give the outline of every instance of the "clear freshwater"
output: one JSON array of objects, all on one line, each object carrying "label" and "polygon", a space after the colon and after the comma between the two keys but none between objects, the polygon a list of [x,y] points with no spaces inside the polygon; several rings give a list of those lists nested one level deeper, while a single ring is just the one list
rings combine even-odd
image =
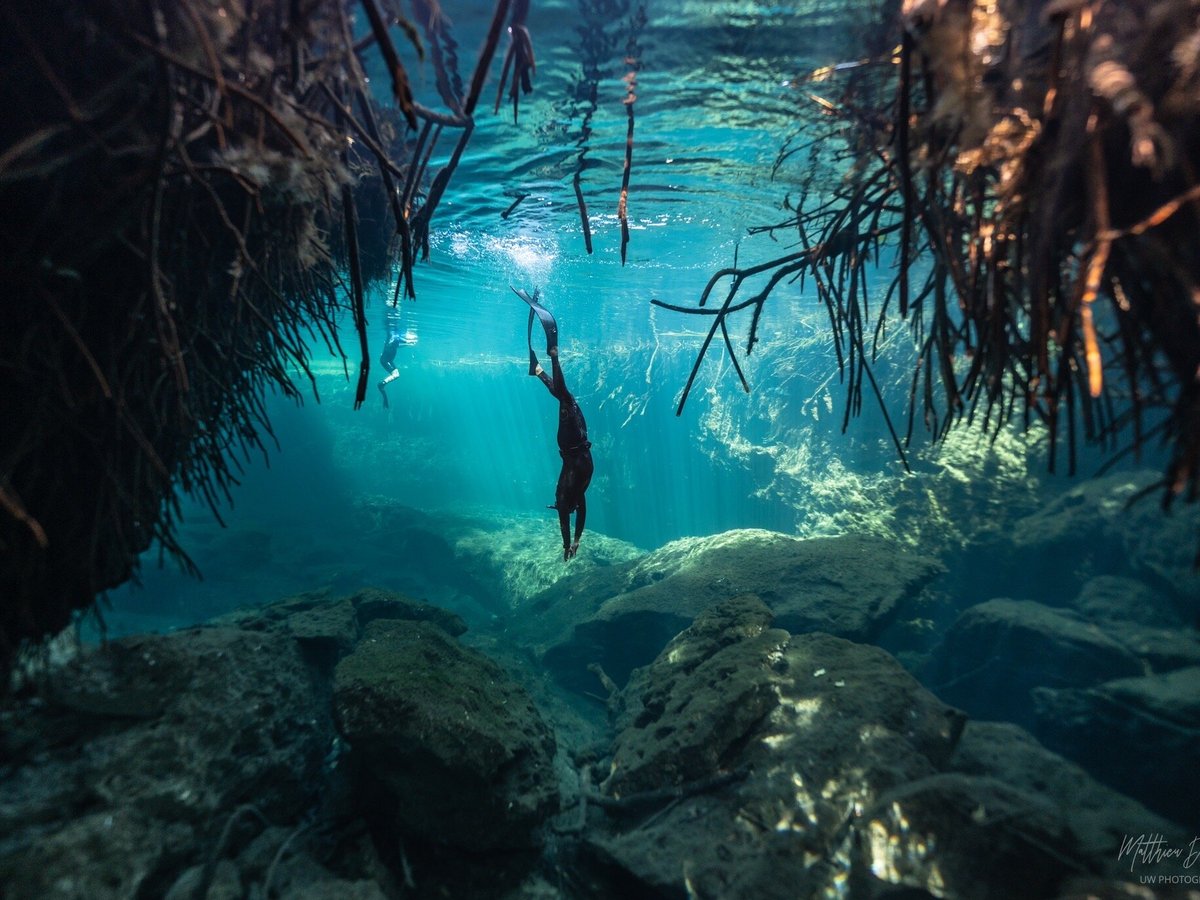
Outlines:
[{"label": "clear freshwater", "polygon": [[[844,389],[813,282],[779,285],[767,307],[757,348],[743,363],[753,391],[744,395],[719,341],[710,350],[682,416],[674,411],[709,321],[655,308],[650,299],[693,306],[715,270],[772,259],[792,249],[787,236],[748,235],[748,228],[781,222],[808,163],[801,152],[775,167],[782,150],[804,142],[796,116],[817,88],[802,81],[814,68],[857,58],[869,3],[586,2],[535,3],[529,20],[539,58],[532,95],[523,96],[516,125],[509,107],[484,112],[435,218],[429,260],[416,269],[418,300],[403,303],[403,327],[412,342],[397,355],[403,377],[391,386],[392,408],[385,411],[373,387],[364,408],[353,412],[350,374],[358,371],[352,328],[344,329],[347,364],[317,344],[313,369],[320,401],[269,403],[279,445],[249,459],[220,532],[206,506],[184,501],[184,545],[206,577],[201,584],[147,553],[140,586],[114,590],[108,620],[115,633],[154,624],[140,616],[170,610],[164,624],[208,618],[214,610],[324,585],[403,584],[421,558],[362,559],[344,514],[364,495],[382,496],[416,509],[482,517],[541,516],[548,560],[559,550],[552,494],[558,470],[555,404],[526,373],[526,308],[508,287],[538,288],[560,323],[563,368],[588,420],[596,471],[588,496],[588,529],[650,551],[676,538],[754,527],[807,536],[864,531],[921,541],[920,531],[894,508],[898,491],[910,499],[932,489],[931,474],[969,483],[974,510],[935,510],[944,521],[987,517],[990,504],[1028,503],[1032,479],[1049,482],[1038,434],[1002,439],[999,458],[968,431],[952,437],[954,462],[940,461],[917,424],[911,456],[917,476],[905,475],[872,399],[843,432]],[[898,428],[904,429],[911,340],[897,319],[876,368]],[[617,213],[626,138],[627,58],[637,58],[634,149],[628,202],[631,237],[623,266]],[[489,3],[450,4],[465,74],[491,14]],[[368,313],[375,383],[391,283],[371,287]],[[437,107],[431,68],[411,59],[418,99]],[[577,171],[590,215],[594,252],[587,255],[574,192]],[[297,567],[296,548],[311,545],[322,563]],[[741,353],[749,318],[744,314],[732,335]],[[432,173],[453,147],[446,137],[429,167]],[[1082,472],[1094,471],[1103,457],[1084,452]],[[969,460],[1001,469],[989,474],[962,468]],[[882,259],[878,284],[889,278],[888,260]],[[480,109],[495,100],[491,81]]]},{"label": "clear freshwater", "polygon": [[[417,300],[401,302],[404,337],[386,409],[376,389],[393,280],[369,285],[370,386],[364,408],[353,410],[357,344],[350,321],[340,333],[349,358],[314,340],[310,375],[295,373],[305,401],[268,398],[276,441],[244,457],[240,483],[217,510],[183,497],[179,539],[203,577],[193,577],[152,547],[135,583],[111,591],[99,610],[108,638],[152,632],[112,657],[128,669],[132,698],[115,696],[105,658],[67,694],[65,720],[97,703],[93,756],[68,746],[56,707],[30,704],[13,714],[29,764],[0,770],[0,824],[29,819],[30,833],[0,845],[0,863],[24,879],[15,896],[35,896],[60,844],[112,883],[141,883],[140,897],[214,876],[218,858],[250,898],[310,880],[309,855],[344,880],[379,879],[393,897],[980,897],[1135,896],[1131,893],[1058,893],[1067,878],[1193,877],[1190,866],[1150,851],[1185,848],[1199,824],[1200,578],[1189,566],[1200,532],[1194,506],[1164,517],[1153,500],[1126,505],[1163,470],[1157,447],[1112,461],[1114,448],[1081,447],[1077,473],[1050,472],[1042,428],[984,436],[962,426],[935,447],[917,422],[905,470],[872,397],[849,422],[827,316],[811,282],[780,283],[767,304],[754,353],[744,355],[748,316],[734,321],[733,340],[752,390],[745,394],[719,340],[709,351],[681,416],[675,410],[710,321],[652,306],[651,300],[693,307],[716,270],[770,260],[795,249],[787,236],[749,232],[785,220],[809,165],[797,111],[814,103],[807,72],[858,57],[872,2],[535,1],[528,21],[538,55],[533,94],[493,115],[496,61],[470,144],[433,220],[429,259],[415,267]],[[559,469],[556,403],[528,372],[527,307],[509,288],[536,289],[558,320],[563,372],[586,417],[595,465],[580,556],[564,564],[553,500]],[[523,794],[492,769],[471,770],[459,732],[519,696],[516,687],[475,701],[507,676],[522,685],[512,728],[531,741],[510,755],[542,766]],[[903,434],[914,350],[906,322],[891,321],[874,366],[892,420]],[[492,12],[491,0],[446,0],[467,78]],[[454,612],[469,628],[459,641],[397,613],[366,588],[380,588]],[[540,828],[551,802],[562,804],[542,843],[476,855],[522,803]],[[781,644],[735,657],[705,684],[684,680],[690,653],[737,653],[771,636],[757,615],[791,616]],[[621,264],[618,211],[630,99],[635,113],[627,259]],[[733,623],[710,647],[684,627],[719,606]],[[432,70],[405,52],[418,100],[439,108]],[[363,701],[356,676],[373,665],[394,706]],[[161,851],[147,837],[188,821],[193,844]],[[639,819],[616,807],[641,791],[659,806]],[[131,846],[153,858],[151,875],[126,878]],[[587,254],[576,201],[576,178],[589,209],[593,251]],[[499,662],[465,662],[445,647],[473,647]],[[870,285],[881,293],[894,271],[883,255]],[[772,608],[731,595],[741,578]],[[454,135],[437,146],[430,173],[447,161]],[[393,671],[419,641],[427,641],[404,676]],[[223,616],[237,628],[182,630]],[[495,828],[480,809],[495,801],[503,812]],[[389,80],[378,70],[371,81],[384,101]],[[262,801],[259,827],[242,804]]]},{"label": "clear freshwater", "polygon": [[[489,516],[533,515],[551,502],[558,469],[555,404],[526,372],[526,308],[508,287],[538,288],[559,321],[564,372],[587,418],[597,468],[589,494],[587,529],[650,550],[678,537],[751,527],[801,534],[840,533],[847,515],[870,517],[873,489],[903,472],[873,407],[842,434],[843,398],[826,321],[811,285],[780,285],[767,309],[758,348],[744,363],[754,394],[745,396],[719,344],[709,353],[682,417],[674,410],[709,321],[652,307],[650,299],[693,306],[714,270],[772,259],[789,245],[746,230],[783,219],[782,204],[802,174],[803,154],[772,172],[784,144],[796,138],[796,106],[812,102],[796,81],[814,68],[854,55],[855,30],[865,14],[849,3],[535,3],[529,21],[539,55],[533,94],[523,97],[515,126],[508,106],[484,113],[435,218],[429,262],[417,265],[417,301],[403,303],[403,326],[412,341],[396,358],[404,374],[389,390],[393,406],[385,411],[373,386],[364,409],[352,411],[352,387],[341,361],[317,345],[314,370],[321,403],[274,400],[269,407],[280,445],[247,461],[242,484],[221,514],[230,527],[270,532],[272,544],[308,538],[353,552],[353,537],[338,530],[338,512],[364,493],[386,496],[422,510]],[[124,613],[158,603],[163,593],[188,597],[178,614],[205,617],[229,597],[230,565],[198,538],[210,536],[212,515],[200,504],[185,504],[183,519],[198,537],[185,545],[211,584],[195,585],[148,553],[143,585],[112,592],[111,625],[121,631]],[[628,258],[622,266],[617,208],[625,149],[626,50],[632,37],[638,56]],[[452,12],[466,71],[490,14],[490,4],[466,2]],[[382,374],[377,361],[392,284],[375,284],[369,302],[373,384]],[[813,497],[811,487],[830,480],[831,468],[862,483],[858,510],[843,510],[845,498]],[[580,163],[595,252],[587,255],[572,183]],[[431,69],[416,64],[418,98],[436,106]],[[279,593],[306,587],[288,563],[277,571]],[[557,553],[557,523],[544,511],[547,556]],[[394,573],[376,568],[361,575],[367,583],[389,582]],[[267,571],[258,569],[256,591],[271,583]],[[347,327],[342,341],[354,356],[353,331]],[[501,215],[518,195],[527,195],[506,219]],[[903,358],[906,342],[897,328],[895,350]],[[445,138],[439,148],[443,162],[453,143]],[[481,108],[496,96],[490,82]]]}]

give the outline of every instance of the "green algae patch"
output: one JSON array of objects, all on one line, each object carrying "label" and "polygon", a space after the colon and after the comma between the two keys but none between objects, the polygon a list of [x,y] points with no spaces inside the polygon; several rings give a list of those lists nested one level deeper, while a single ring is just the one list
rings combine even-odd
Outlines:
[{"label": "green algae patch", "polygon": [[405,830],[445,843],[478,848],[522,847],[533,843],[534,829],[558,804],[552,765],[555,748],[554,738],[527,694],[490,659],[460,644],[438,626],[423,621],[379,620],[369,623],[356,650],[337,665],[335,676],[335,707],[339,728],[363,767],[396,801],[398,819]]}]

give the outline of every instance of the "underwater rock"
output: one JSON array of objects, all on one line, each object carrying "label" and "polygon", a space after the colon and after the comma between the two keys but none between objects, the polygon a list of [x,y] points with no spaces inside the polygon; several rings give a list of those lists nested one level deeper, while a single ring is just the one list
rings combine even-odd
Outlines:
[{"label": "underwater rock", "polygon": [[[1129,876],[1129,859],[1122,860],[1120,853],[1122,843],[1130,834],[1160,834],[1173,846],[1184,846],[1193,835],[1133,799],[1099,782],[1078,765],[1045,748],[1028,731],[1009,723],[971,721],[967,723],[950,764],[951,769],[958,772],[997,779],[1026,796],[1028,805],[1048,804],[1069,829],[1090,870],[1112,877]],[[1160,870],[1167,874],[1169,867],[1165,866]]]},{"label": "underwater rock", "polygon": [[400,594],[376,588],[365,588],[345,597],[330,597],[328,591],[309,592],[280,600],[262,607],[236,611],[214,621],[250,630],[279,630],[294,637],[302,646],[314,653],[317,659],[331,666],[348,653],[359,640],[363,627],[377,619],[395,619],[433,622],[455,637],[468,629],[460,617],[451,612],[429,604],[412,600]]},{"label": "underwater rock", "polygon": [[[1110,475],[1080,483],[1050,501],[1033,514],[1016,522],[1009,546],[994,546],[995,558],[987,576],[996,590],[1059,605],[1062,598],[1074,596],[1089,579],[1102,575],[1130,576],[1168,593],[1185,619],[1192,620],[1200,611],[1200,576],[1192,565],[1200,519],[1200,509],[1178,503],[1172,515],[1164,515],[1160,504],[1139,496],[1162,479],[1156,472]],[[1063,567],[1066,560],[1072,561],[1070,569]]]},{"label": "underwater rock", "polygon": [[747,594],[717,604],[671,641],[651,665],[634,671],[622,695],[625,708],[617,723],[618,736],[614,749],[609,788],[617,792],[628,792],[696,780],[716,772],[732,748],[739,744],[779,701],[770,676],[770,668],[790,639],[788,632],[770,627],[772,613],[756,596]]},{"label": "underwater rock", "polygon": [[938,562],[883,539],[851,536],[802,540],[771,532],[747,528],[714,536],[676,540],[636,561],[566,579],[539,595],[529,607],[539,615],[529,626],[528,640],[544,648],[544,661],[567,685],[582,691],[594,690],[597,682],[587,666],[597,664],[620,684],[632,669],[653,660],[664,644],[712,604],[746,593],[754,593],[769,607],[778,626],[793,632],[821,631],[856,640],[872,640],[903,603],[912,599],[942,568]]},{"label": "underwater rock", "polygon": [[1195,799],[1200,796],[1200,771],[1194,762],[1200,755],[1200,666],[1163,674],[1114,680],[1094,687],[1078,689],[1037,688],[1033,693],[1037,737],[1048,747],[1076,761],[1097,779],[1140,800],[1149,808],[1191,828],[1200,827],[1200,812]]},{"label": "underwater rock", "polygon": [[926,681],[945,701],[958,705],[975,718],[1008,720],[1029,726],[1033,721],[1033,706],[1029,691],[1037,686],[1084,687],[1114,678],[1144,674],[1143,665],[1131,652],[1095,625],[1070,612],[1023,600],[994,599],[967,609],[950,629],[928,664]]},{"label": "underwater rock", "polygon": [[1200,665],[1200,637],[1194,629],[1186,627],[1178,611],[1164,593],[1155,591],[1143,582],[1116,576],[1099,576],[1088,581],[1071,605],[1074,610],[1096,624],[1110,637],[1143,661],[1148,670],[1146,674]]},{"label": "underwater rock", "polygon": [[552,764],[556,742],[525,692],[486,656],[462,646],[436,624],[418,621],[378,620],[368,624],[355,651],[338,664],[335,677],[335,710],[340,729],[365,771],[393,795],[400,829],[429,840],[474,849],[522,848],[534,844],[533,831],[557,805],[557,786]]},{"label": "underwater rock", "polygon": [[0,879],[12,897],[127,897],[160,894],[171,884],[158,881],[207,850],[207,843],[241,804],[252,802],[262,817],[293,820],[311,803],[312,791],[334,734],[327,696],[307,668],[296,642],[286,635],[221,627],[123,639],[93,650],[48,673],[42,696],[6,709],[0,730],[5,764],[0,779]]},{"label": "underwater rock", "polygon": [[859,843],[859,878],[870,872],[874,881],[930,892],[927,896],[996,900],[1055,897],[1066,876],[1086,871],[1066,822],[1047,804],[996,779],[944,772],[885,791],[863,815]]},{"label": "underwater rock", "polygon": [[[1197,892],[1183,885],[1181,881],[1166,880],[1152,891],[1143,884],[1133,882],[1084,876],[1068,879],[1055,900],[1152,900],[1196,900]],[[1164,873],[1169,878],[1180,878],[1177,865],[1174,872]]]},{"label": "underwater rock", "polygon": [[1184,620],[1174,605],[1163,593],[1152,588],[1143,581],[1119,576],[1098,576],[1087,581],[1071,605],[1080,614],[1098,623],[1131,623],[1160,628],[1166,628],[1184,624]]},{"label": "underwater rock", "polygon": [[312,883],[295,885],[289,888],[286,896],[291,900],[387,900],[387,896],[379,885],[374,881],[367,879],[352,881],[331,878]]},{"label": "underwater rock", "polygon": [[355,607],[359,624],[364,627],[371,622],[380,619],[427,621],[438,626],[453,637],[457,637],[467,632],[467,626],[460,616],[452,612],[424,602],[416,601],[392,592],[375,588],[365,588],[352,595],[349,599]]},{"label": "underwater rock", "polygon": [[425,596],[485,620],[512,612],[532,596],[567,576],[624,562],[640,556],[643,552],[628,543],[589,530],[569,568],[563,565],[557,521],[553,514],[540,516],[488,515],[459,516],[442,513],[428,513],[399,504],[389,497],[363,496],[357,499],[355,535],[361,550],[379,561],[372,570],[389,573],[386,582],[414,595]]},{"label": "underwater rock", "polygon": [[1200,666],[1200,636],[1191,628],[1181,628],[1176,630],[1110,623],[1103,627],[1107,634],[1142,660],[1147,670],[1146,674],[1167,672],[1177,669]]},{"label": "underwater rock", "polygon": [[[207,889],[199,896],[204,900],[241,900],[245,894],[238,868],[232,861],[222,859],[213,868]],[[201,886],[205,875],[205,866],[197,865],[187,870],[180,876],[166,893],[164,900],[193,900]]]},{"label": "underwater rock", "polygon": [[599,794],[586,792],[593,812],[583,838],[589,876],[608,882],[614,896],[794,898],[820,896],[931,896],[973,898],[1054,898],[1078,876],[1128,877],[1129,860],[1120,858],[1121,841],[1130,833],[1159,833],[1169,841],[1184,841],[1180,829],[1090,777],[1013,725],[970,722],[929,694],[884,651],[821,633],[793,636],[772,627],[767,605],[745,594],[713,606],[670,643],[652,664],[634,672],[624,691],[610,770]]},{"label": "underwater rock", "polygon": [[770,626],[769,610],[758,598],[742,595],[714,605],[679,635],[651,665],[634,673],[623,694],[625,705],[601,804],[614,810],[609,823],[588,833],[588,847],[599,866],[620,870],[656,896],[812,897],[847,876],[854,814],[887,790],[936,773],[952,754],[964,717],[929,694],[884,651],[821,633],[794,636]]},{"label": "underwater rock", "polygon": [[588,531],[569,567],[563,565],[557,519],[552,514],[544,516],[501,517],[450,521],[443,525],[454,549],[456,570],[469,572],[476,582],[487,585],[505,609],[518,610],[529,600],[568,575],[627,562],[640,557],[645,553],[630,543],[593,531]]},{"label": "underwater rock", "polygon": [[[209,900],[239,900],[280,897],[290,900],[385,900],[387,895],[376,881],[369,878],[341,878],[314,858],[306,847],[308,829],[303,826],[293,829],[270,827],[264,829],[234,860],[222,859],[207,872],[204,865],[194,866],[181,873],[163,900],[193,900],[205,877],[210,878],[208,890],[201,896]],[[343,854],[352,858],[337,860],[344,866],[348,861],[352,868],[362,867],[363,846],[339,846],[327,835],[322,841],[312,842],[326,845],[323,856]],[[368,849],[366,856],[374,856]]]},{"label": "underwater rock", "polygon": [[166,871],[170,871],[194,853],[196,836],[192,827],[182,823],[164,823],[134,808],[118,808],[70,816],[60,807],[63,818],[52,826],[30,829],[22,823],[5,823],[0,835],[0,883],[8,900],[48,900],[54,898],[77,900],[126,900],[131,897],[155,895],[153,887]]}]

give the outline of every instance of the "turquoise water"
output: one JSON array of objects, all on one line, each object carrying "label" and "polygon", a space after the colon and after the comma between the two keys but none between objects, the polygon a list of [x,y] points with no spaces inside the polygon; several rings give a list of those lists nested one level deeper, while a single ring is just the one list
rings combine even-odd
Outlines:
[{"label": "turquoise water", "polygon": [[[181,498],[179,540],[201,578],[151,548],[136,583],[111,591],[99,611],[111,643],[3,721],[17,764],[0,759],[0,820],[22,825],[20,841],[0,840],[0,862],[36,886],[70,865],[141,882],[140,896],[174,896],[222,866],[245,896],[273,896],[274,877],[315,889],[308,853],[365,896],[543,897],[1076,896],[1059,882],[1082,872],[1132,879],[1146,846],[1184,847],[1196,831],[1200,734],[1200,576],[1190,567],[1200,509],[1163,516],[1153,502],[1126,503],[1163,471],[1156,447],[1094,479],[1115,448],[1080,447],[1078,473],[1050,472],[1043,428],[954,432],[934,446],[918,420],[903,460],[887,430],[905,431],[915,349],[906,322],[881,330],[872,367],[883,396],[851,416],[826,313],[811,281],[779,283],[766,306],[753,354],[745,354],[749,314],[732,320],[732,343],[752,390],[745,392],[719,339],[708,352],[682,414],[677,407],[711,321],[653,305],[695,306],[714,272],[795,252],[787,232],[752,232],[785,219],[812,172],[805,141],[836,147],[836,133],[811,134],[812,69],[859,58],[874,3],[564,0],[534,4],[529,23],[539,55],[534,94],[493,115],[489,82],[473,136],[432,223],[429,258],[415,267],[417,301],[401,303],[402,345],[386,408],[376,387],[396,273],[367,287],[371,374],[365,406],[354,410],[357,340],[350,320],[340,330],[348,359],[314,339],[308,371],[294,373],[305,399],[267,398],[275,439],[247,456],[227,504]],[[556,403],[528,372],[527,307],[509,288],[536,289],[558,320],[562,368],[588,422],[595,468],[580,555],[564,563],[553,499],[559,464]],[[468,79],[492,2],[447,2]],[[618,208],[631,95],[635,117],[627,258],[622,262]],[[439,108],[432,70],[405,50],[418,99]],[[874,311],[894,273],[886,252],[867,276]],[[546,818],[531,855],[512,822]],[[586,252],[575,183],[588,203],[593,252]],[[456,134],[437,145],[429,173],[447,162]],[[532,757],[543,770],[527,783],[512,773]],[[371,83],[385,100],[388,79],[376,70]]]},{"label": "turquoise water", "polygon": [[[342,363],[318,345],[314,365],[320,402],[269,404],[279,440],[269,459],[251,458],[230,508],[220,512],[231,528],[321,531],[362,493],[391,497],[419,509],[490,515],[535,514],[552,500],[558,465],[555,405],[526,371],[526,309],[508,286],[537,287],[560,323],[563,368],[588,420],[597,472],[589,493],[588,529],[648,549],[678,537],[750,526],[814,534],[837,530],[798,496],[831,460],[879,479],[902,471],[872,411],[846,435],[840,434],[842,401],[831,344],[811,284],[778,287],[762,324],[761,343],[743,365],[755,393],[746,396],[719,345],[709,353],[682,417],[674,411],[709,320],[655,308],[650,299],[691,306],[717,268],[772,259],[790,248],[747,228],[783,219],[782,203],[804,171],[798,162],[771,169],[795,127],[796,104],[809,102],[792,82],[815,66],[837,61],[853,37],[854,12],[846,4],[536,4],[529,20],[539,54],[534,93],[522,99],[519,122],[485,111],[434,219],[430,258],[416,269],[417,301],[403,303],[403,325],[410,339],[397,358],[403,377],[391,386],[392,410],[384,410],[373,387],[365,407],[356,413]],[[631,235],[626,264],[620,262],[617,208],[625,150],[628,47],[638,50],[633,161],[628,202]],[[184,503],[185,546],[211,582],[232,564],[209,553],[211,515],[203,506]],[[114,610],[137,606],[147,590],[192,594],[203,589],[159,567],[153,550],[144,569],[145,588],[113,592]],[[464,71],[469,72],[490,8],[478,2],[454,12]],[[376,358],[383,341],[383,312],[393,286],[380,282],[371,291],[372,384],[382,375]],[[594,252],[586,252],[573,186],[581,160]],[[437,107],[431,69],[413,61],[418,99]],[[546,553],[557,553],[557,523],[546,510]],[[449,134],[438,147],[430,172],[453,148]],[[279,572],[280,591],[293,588],[287,572]],[[502,214],[519,195],[527,195],[505,219]],[[345,329],[344,346],[354,349],[353,331]],[[481,108],[496,96],[490,83]]]},{"label": "turquoise water", "polygon": [[[743,354],[748,314],[735,322],[733,338],[753,392],[745,394],[718,339],[708,354],[682,416],[675,409],[709,321],[654,307],[651,299],[692,307],[715,270],[761,262],[793,250],[787,235],[749,234],[748,228],[781,221],[810,164],[802,152],[775,168],[783,148],[804,143],[796,111],[812,102],[804,73],[859,55],[866,4],[558,3],[535,4],[529,22],[539,54],[533,94],[522,98],[517,124],[506,106],[493,116],[494,81],[485,89],[476,130],[433,221],[430,258],[416,267],[417,301],[402,303],[406,339],[387,411],[373,386],[363,409],[352,410],[354,357],[345,362],[318,344],[313,349],[316,393],[298,407],[278,397],[268,403],[279,444],[249,459],[220,529],[206,506],[184,500],[182,543],[206,578],[199,583],[150,550],[142,570],[143,585],[112,591],[108,621],[115,631],[204,619],[218,611],[309,589],[388,583],[414,591],[428,588],[426,561],[400,544],[389,557],[362,549],[356,512],[368,498],[438,515],[479,517],[499,534],[510,516],[537,519],[547,560],[559,553],[557,521],[549,509],[558,472],[555,404],[527,372],[526,308],[508,287],[538,288],[559,322],[564,373],[587,418],[595,462],[584,547],[599,534],[648,551],[680,537],[754,526],[804,536],[870,532],[920,544],[962,543],[999,510],[1028,512],[1037,490],[1057,488],[1047,476],[1039,434],[1004,436],[994,448],[965,430],[942,448],[930,448],[918,423],[906,473],[871,397],[843,432],[844,392],[824,312],[811,282],[778,285],[766,307],[755,352]],[[903,431],[912,348],[906,328],[897,321],[886,334],[876,369],[894,421]],[[617,208],[623,169],[631,59],[637,58],[634,149],[628,201],[631,237],[623,266]],[[454,8],[464,78],[468,77],[491,7],[479,2]],[[392,284],[379,282],[368,292],[373,385],[383,374],[377,361]],[[432,69],[410,58],[417,98],[437,108]],[[577,172],[590,215],[594,253],[587,255],[573,186]],[[447,134],[435,150],[431,173],[448,157],[456,136]],[[883,258],[875,287],[886,284],[891,268]],[[1103,457],[1085,454],[1082,470],[1094,469]],[[353,329],[345,327],[342,344],[354,352]],[[385,94],[388,80],[376,72],[374,86]]]}]

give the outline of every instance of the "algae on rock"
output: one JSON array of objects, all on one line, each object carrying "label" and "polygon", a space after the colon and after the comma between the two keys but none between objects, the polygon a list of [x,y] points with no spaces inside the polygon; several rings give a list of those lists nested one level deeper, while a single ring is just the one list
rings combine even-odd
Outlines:
[{"label": "algae on rock", "polygon": [[337,664],[334,697],[338,727],[369,778],[381,784],[394,800],[395,815],[404,831],[437,842],[479,849],[523,848],[536,844],[535,830],[557,805],[556,779],[552,767],[556,741],[525,692],[487,657],[461,645],[435,624],[418,621],[380,620],[368,624],[355,651]]}]

